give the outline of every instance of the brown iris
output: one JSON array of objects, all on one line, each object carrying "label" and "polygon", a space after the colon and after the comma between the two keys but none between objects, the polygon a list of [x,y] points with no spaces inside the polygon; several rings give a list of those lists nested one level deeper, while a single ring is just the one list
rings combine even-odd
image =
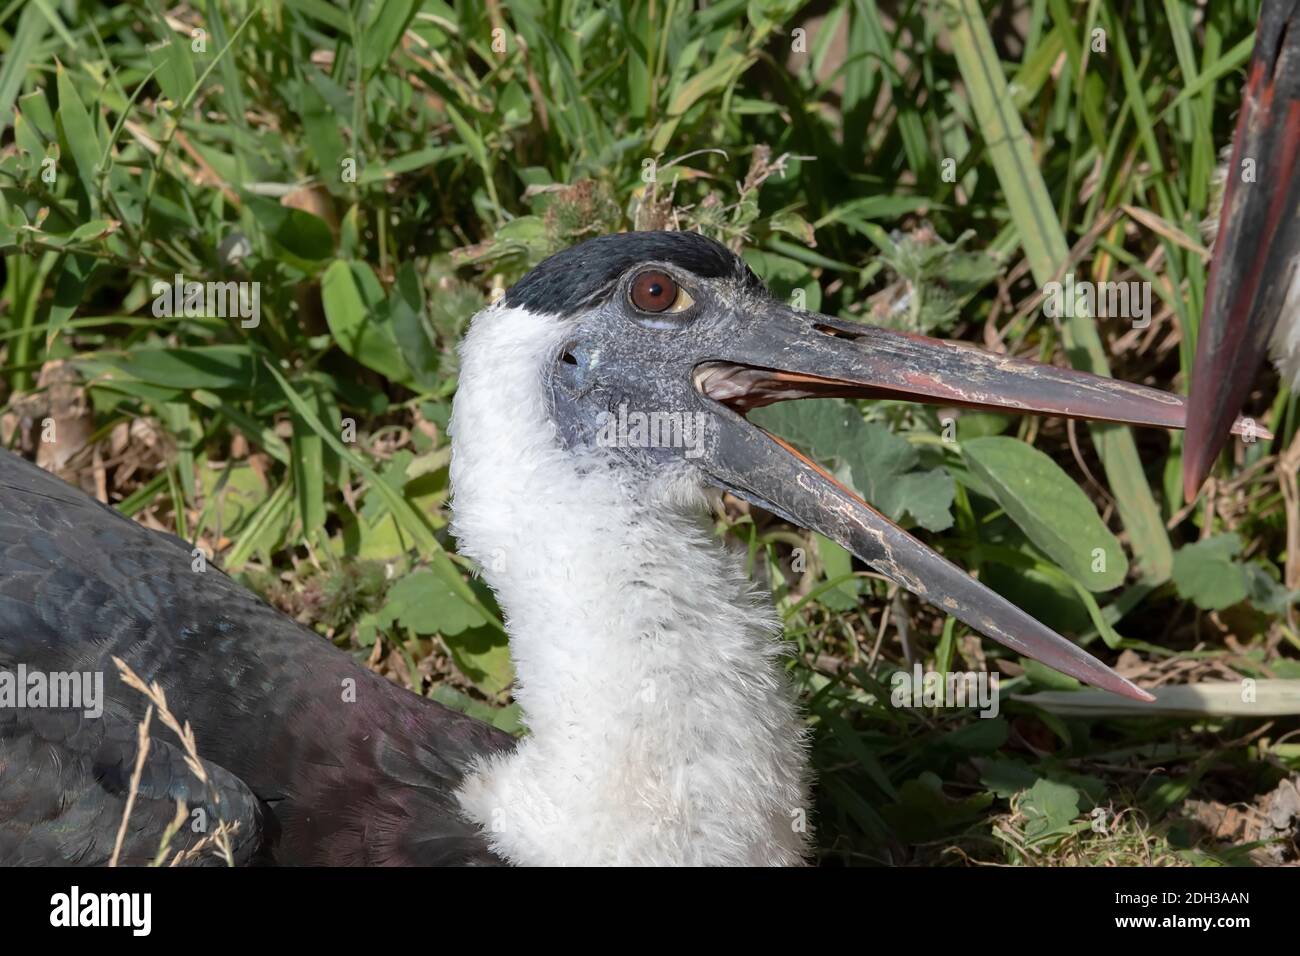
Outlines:
[{"label": "brown iris", "polygon": [[644,312],[659,313],[666,311],[677,301],[679,289],[675,281],[666,273],[656,270],[646,270],[635,277],[630,288],[630,297],[635,307]]}]

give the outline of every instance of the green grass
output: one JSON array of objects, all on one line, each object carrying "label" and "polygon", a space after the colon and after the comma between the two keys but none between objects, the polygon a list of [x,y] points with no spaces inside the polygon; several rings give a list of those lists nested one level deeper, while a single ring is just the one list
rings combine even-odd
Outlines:
[{"label": "green grass", "polygon": [[[214,0],[177,6],[16,0],[0,7],[1,439],[35,456],[43,420],[72,421],[49,382],[51,363],[65,359],[81,376],[86,440],[69,473],[99,480],[117,508],[198,541],[228,570],[392,679],[515,729],[500,612],[447,535],[447,417],[457,375],[455,345],[472,314],[544,256],[586,236],[634,228],[695,228],[742,250],[777,295],[832,314],[895,324],[1184,391],[1207,277],[1200,223],[1212,210],[1215,157],[1229,141],[1252,39],[1255,1],[1029,0],[1018,16],[978,0],[796,2],[773,0],[570,2]],[[1004,687],[1022,693],[1057,682],[867,573],[835,546],[763,516],[733,509],[719,524],[750,550],[756,575],[770,581],[796,651],[790,667],[814,727],[819,845],[827,862],[1238,862],[1183,820],[1186,801],[1251,802],[1300,768],[1295,719],[1080,720],[1007,699],[998,719],[889,706],[889,674],[916,659],[939,669],[1004,668]],[[1250,410],[1278,435],[1221,468],[1216,507],[1180,508],[1178,436],[966,414],[950,425],[936,409],[877,402],[842,431],[818,414],[777,420],[792,439],[826,458],[892,514],[1035,615],[1113,659],[1122,652],[1149,679],[1300,678],[1293,598],[1282,586],[1288,509],[1273,458],[1297,432],[1295,399],[1268,382]],[[1047,320],[1037,300],[1044,285],[1069,270],[1092,280],[1150,280],[1156,316],[1144,333],[1117,319]],[[186,279],[260,282],[261,321],[153,315],[154,282]],[[1048,460],[1046,484],[1009,497],[990,485],[988,435],[1028,441]],[[1040,529],[1102,529],[1113,579],[1093,587]],[[1048,492],[1061,469],[1088,494],[1081,506]],[[1114,808],[1114,832],[1082,834],[1095,807]]]}]

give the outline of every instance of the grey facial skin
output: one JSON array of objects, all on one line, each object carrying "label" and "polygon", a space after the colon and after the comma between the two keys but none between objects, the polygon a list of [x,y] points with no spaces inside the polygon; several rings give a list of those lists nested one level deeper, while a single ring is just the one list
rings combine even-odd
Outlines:
[{"label": "grey facial skin", "polygon": [[[888,398],[1174,428],[1185,425],[1183,398],[1150,388],[796,310],[773,298],[739,260],[717,245],[699,267],[701,237],[678,233],[646,233],[642,258],[629,257],[604,274],[585,261],[585,287],[565,291],[573,299],[548,311],[579,317],[575,331],[555,357],[549,381],[554,420],[567,447],[598,448],[600,428],[620,407],[703,416],[703,439],[692,447],[609,447],[622,466],[649,475],[666,468],[698,467],[704,480],[836,541],[878,572],[1004,645],[1096,686],[1143,701],[1151,697],[1081,650],[1009,603],[902,530],[785,443],[745,420],[747,410],[777,401],[824,396]],[[633,304],[629,292],[633,280],[648,268],[669,275],[694,302],[680,312],[647,314]],[[516,304],[542,311],[548,302],[535,290],[524,289]],[[578,267],[583,246],[570,250]]]}]

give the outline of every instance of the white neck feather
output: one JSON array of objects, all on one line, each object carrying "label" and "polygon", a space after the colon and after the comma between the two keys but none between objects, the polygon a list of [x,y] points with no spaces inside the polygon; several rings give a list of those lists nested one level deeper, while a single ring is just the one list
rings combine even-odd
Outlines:
[{"label": "white neck feather", "polygon": [[768,601],[745,578],[742,558],[714,538],[702,484],[688,472],[639,485],[625,469],[611,469],[560,447],[548,415],[542,373],[568,330],[564,321],[498,305],[477,316],[462,348],[462,370],[452,418],[454,527],[462,551],[480,563],[506,614],[521,703],[530,733],[513,753],[481,762],[458,796],[501,855],[522,864],[793,864],[807,852],[805,745],[803,731],[780,667],[779,625]]}]

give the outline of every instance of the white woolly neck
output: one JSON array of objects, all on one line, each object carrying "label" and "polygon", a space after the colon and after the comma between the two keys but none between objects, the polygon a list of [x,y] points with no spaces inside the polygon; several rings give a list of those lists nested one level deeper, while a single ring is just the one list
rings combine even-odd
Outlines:
[{"label": "white woolly neck", "polygon": [[476,317],[462,347],[462,370],[452,418],[453,529],[463,552],[479,562],[504,611],[529,735],[514,752],[482,762],[458,794],[467,813],[483,826],[496,852],[523,864],[788,864],[800,862],[807,850],[807,769],[803,732],[779,665],[779,626],[768,600],[745,577],[742,558],[714,537],[703,486],[690,472],[638,484],[628,469],[610,468],[561,448],[548,413],[543,375],[569,330],[564,320],[497,305]]}]

